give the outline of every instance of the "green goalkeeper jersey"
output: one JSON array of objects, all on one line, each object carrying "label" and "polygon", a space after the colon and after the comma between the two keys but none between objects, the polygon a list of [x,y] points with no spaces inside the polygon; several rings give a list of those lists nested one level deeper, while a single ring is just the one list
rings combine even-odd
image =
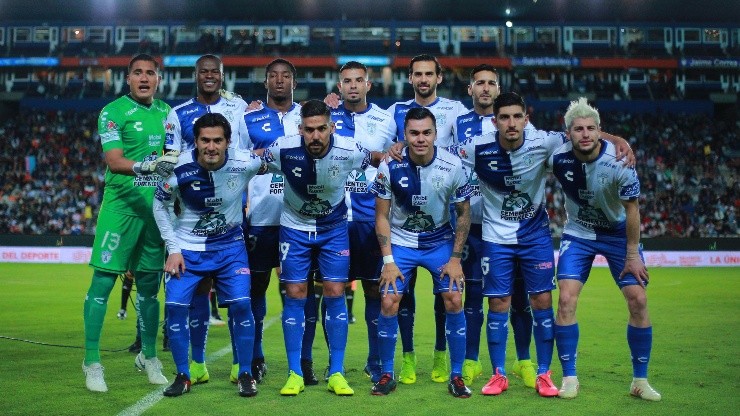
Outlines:
[{"label": "green goalkeeper jersey", "polygon": [[[138,162],[155,160],[162,152],[165,136],[165,122],[171,106],[156,98],[150,106],[142,105],[127,95],[115,100],[104,107],[99,115],[98,126],[102,147],[104,152],[114,149],[122,149],[125,158]],[[142,176],[130,176],[114,173],[106,168],[104,195],[101,209],[122,214],[152,216],[152,204],[154,192],[159,178],[154,174]]]}]

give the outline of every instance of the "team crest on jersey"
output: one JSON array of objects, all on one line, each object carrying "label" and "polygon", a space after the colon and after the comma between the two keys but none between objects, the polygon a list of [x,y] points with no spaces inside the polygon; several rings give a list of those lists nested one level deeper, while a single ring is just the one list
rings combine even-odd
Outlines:
[{"label": "team crest on jersey", "polygon": [[377,128],[376,123],[367,123],[366,129],[367,127],[367,133],[370,135],[375,135]]},{"label": "team crest on jersey", "polygon": [[305,201],[299,212],[302,215],[315,218],[322,217],[328,215],[332,210],[331,204],[328,201],[319,199],[320,198],[315,198],[309,201]]},{"label": "team crest on jersey", "polygon": [[112,253],[110,251],[104,250],[106,251],[102,251],[101,255],[101,259],[102,263],[107,264],[111,261],[112,257]]},{"label": "team crest on jersey", "polygon": [[436,117],[437,124],[437,128],[438,130],[442,128],[446,123],[446,116],[445,114],[441,114]]},{"label": "team crest on jersey", "polygon": [[233,114],[232,110],[227,110],[222,113],[227,120],[231,120],[233,118]]},{"label": "team crest on jersey", "polygon": [[237,180],[238,176],[236,175],[230,175],[228,179],[227,180],[227,188],[232,191],[235,190],[238,184]]},{"label": "team crest on jersey", "polygon": [[328,174],[330,178],[334,179],[338,177],[340,172],[339,165],[331,165],[328,169]]},{"label": "team crest on jersey", "polygon": [[504,200],[501,212],[501,219],[509,221],[519,221],[534,217],[535,209],[532,203],[529,195],[518,190],[513,190]]},{"label": "team crest on jersey", "polygon": [[600,186],[606,186],[608,183],[608,175],[605,173],[599,173],[597,176],[597,182],[598,182]]},{"label": "team crest on jersey", "polygon": [[444,178],[441,176],[436,175],[431,178],[431,183],[434,189],[438,191],[442,189],[444,184]]},{"label": "team crest on jersey", "polygon": [[212,211],[202,216],[197,223],[192,231],[193,235],[201,237],[216,236],[227,232],[227,222],[224,214]]},{"label": "team crest on jersey", "polygon": [[433,231],[435,228],[435,224],[432,216],[422,211],[416,211],[413,215],[408,216],[406,220],[401,228],[407,231],[418,233],[428,231]]},{"label": "team crest on jersey", "polygon": [[523,160],[523,164],[524,162],[525,166],[530,167],[533,165],[533,161],[531,157],[528,155],[526,155]]}]

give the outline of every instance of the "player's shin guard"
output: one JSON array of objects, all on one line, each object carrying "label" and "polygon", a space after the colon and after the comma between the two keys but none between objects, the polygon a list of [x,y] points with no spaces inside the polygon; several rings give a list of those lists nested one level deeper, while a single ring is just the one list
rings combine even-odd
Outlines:
[{"label": "player's shin guard", "polygon": [[449,344],[449,348],[451,367],[450,379],[462,375],[462,367],[465,356],[466,338],[466,326],[465,315],[463,311],[456,312],[458,313],[446,312],[446,326],[447,340]]},{"label": "player's shin guard", "polygon": [[537,358],[538,369],[537,373],[542,374],[548,371],[551,363],[554,344],[553,337],[554,314],[552,308],[540,310],[533,310],[533,316],[534,320],[533,327],[533,332],[535,343]]},{"label": "player's shin guard", "polygon": [[367,325],[368,345],[368,353],[367,364],[370,365],[379,364],[380,356],[379,358],[378,335],[378,317],[380,313],[381,306],[379,298],[365,296],[365,320]]},{"label": "player's shin guard", "polygon": [[92,281],[85,298],[83,309],[83,313],[85,337],[85,363],[89,364],[100,362],[99,342],[103,324],[107,308],[107,302],[116,280],[116,274],[95,270],[93,274]]},{"label": "player's shin guard", "polygon": [[156,356],[156,341],[159,325],[160,304],[157,297],[159,289],[160,277],[161,272],[136,272],[137,300],[139,304],[139,313],[138,318],[142,336],[142,350],[144,357],[148,359]]},{"label": "player's shin guard", "polygon": [[182,373],[186,374],[190,378],[188,358],[189,343],[191,335],[188,326],[188,320],[189,308],[184,306],[172,305],[166,305],[168,318],[167,331],[170,342],[170,348],[172,355],[178,374]]},{"label": "player's shin guard", "polygon": [[441,294],[435,294],[434,308],[435,322],[435,351],[445,351],[447,343],[445,333],[447,311],[445,310],[444,301]]},{"label": "player's shin guard", "polygon": [[413,291],[404,294],[399,304],[398,314],[397,317],[398,327],[401,337],[403,352],[410,352],[414,351],[413,335],[416,303],[415,305],[415,297]]},{"label": "player's shin guard", "polygon": [[491,360],[494,375],[498,369],[498,374],[506,375],[505,368],[506,346],[508,335],[508,313],[503,312],[499,313],[489,311],[487,316],[488,320],[486,330],[489,353]]},{"label": "player's shin guard", "polygon": [[347,307],[344,295],[334,297],[324,296],[323,300],[327,308],[325,325],[327,334],[330,354],[330,365],[329,374],[333,374],[338,372],[344,374],[343,365],[347,341],[348,331],[348,320]]},{"label": "player's shin guard", "polygon": [[191,301],[189,325],[190,327],[190,345],[192,349],[192,360],[198,363],[205,363],[205,352],[209,323],[210,314],[209,293],[201,294],[195,293]]},{"label": "player's shin guard", "polygon": [[[301,359],[312,360],[312,350],[317,326],[318,312],[317,301],[312,289],[314,283],[310,282],[304,308],[305,326],[301,344]],[[286,296],[286,306],[287,304],[287,298]]]},{"label": "player's shin guard", "polygon": [[[528,295],[524,286],[524,281],[519,279],[515,279],[510,312],[510,318],[518,360],[526,360],[530,359],[530,346],[532,337],[533,321]],[[521,287],[516,287],[519,281]]]},{"label": "player's shin guard", "polygon": [[468,281],[465,286],[465,297],[464,306],[466,326],[466,346],[465,359],[477,361],[479,357],[479,350],[481,334],[481,330],[483,322],[483,313],[482,304],[483,300],[482,291],[482,281]]},{"label": "player's shin guard", "polygon": [[564,377],[576,376],[577,348],[579,337],[579,327],[577,323],[563,326],[559,325],[554,325],[554,335],[559,358],[561,364]]},{"label": "player's shin guard", "polygon": [[233,334],[237,352],[239,367],[239,374],[246,372],[251,373],[251,368],[255,337],[255,332],[254,319],[252,313],[252,308],[250,300],[242,300],[229,305],[229,313],[233,322]]},{"label": "player's shin guard", "polygon": [[648,365],[650,358],[652,343],[652,327],[640,328],[629,325],[627,327],[627,339],[631,354],[633,369],[633,377],[638,378],[647,378]]},{"label": "player's shin guard", "polygon": [[378,340],[380,360],[381,360],[382,373],[394,374],[394,361],[395,349],[397,341],[397,336],[399,328],[399,322],[398,315],[387,317],[379,313],[378,320]]},{"label": "player's shin guard", "polygon": [[306,298],[291,298],[286,296],[285,301],[285,306],[282,315],[282,323],[284,338],[289,370],[302,377],[303,375],[301,368],[301,343],[304,338],[304,326],[305,318],[304,311],[306,303]]},{"label": "player's shin guard", "polygon": [[264,326],[264,320],[267,310],[266,297],[263,293],[261,296],[253,296],[251,304],[252,306],[252,312],[255,323],[255,335],[253,351],[253,358],[264,358],[264,354],[262,346],[262,342]]}]

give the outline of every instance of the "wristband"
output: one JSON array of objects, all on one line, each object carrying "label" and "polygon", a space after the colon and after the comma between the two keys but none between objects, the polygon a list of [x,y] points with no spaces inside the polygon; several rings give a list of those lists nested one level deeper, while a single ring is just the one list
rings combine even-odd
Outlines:
[{"label": "wristband", "polygon": [[454,250],[450,256],[452,258],[462,258],[463,253],[459,252],[454,252]]},{"label": "wristband", "polygon": [[395,262],[393,256],[394,255],[385,255],[387,256],[383,256],[383,262],[384,266],[386,264],[393,263]]}]

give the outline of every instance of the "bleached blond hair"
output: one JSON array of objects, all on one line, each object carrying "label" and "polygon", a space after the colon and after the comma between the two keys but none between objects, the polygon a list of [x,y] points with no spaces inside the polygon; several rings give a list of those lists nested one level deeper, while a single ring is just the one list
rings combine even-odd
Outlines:
[{"label": "bleached blond hair", "polygon": [[593,118],[597,127],[600,127],[600,118],[598,110],[590,105],[585,97],[581,97],[577,100],[571,102],[564,116],[565,123],[568,130],[571,128],[573,121],[577,118]]}]

